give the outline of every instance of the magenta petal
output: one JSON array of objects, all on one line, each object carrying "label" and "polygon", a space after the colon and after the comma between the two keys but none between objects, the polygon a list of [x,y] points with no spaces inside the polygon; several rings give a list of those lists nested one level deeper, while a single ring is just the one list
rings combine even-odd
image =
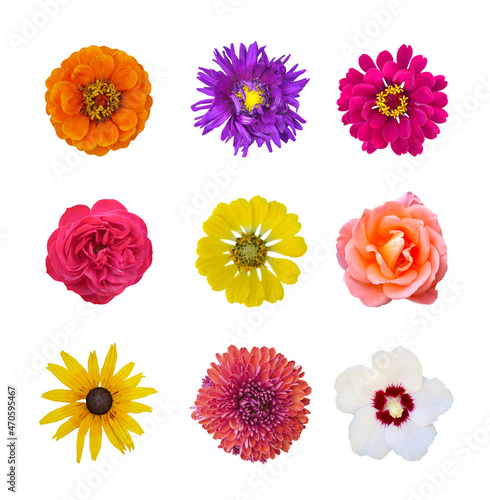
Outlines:
[{"label": "magenta petal", "polygon": [[370,56],[366,54],[362,54],[359,58],[359,64],[362,70],[366,72],[370,69],[375,67],[375,63],[374,62]]},{"label": "magenta petal", "polygon": [[408,141],[407,139],[403,139],[399,136],[395,141],[391,143],[391,147],[394,153],[398,155],[406,154],[408,152],[409,146]]},{"label": "magenta petal", "polygon": [[436,123],[444,123],[448,117],[448,113],[443,109],[439,108],[434,108],[434,113],[432,117],[431,118],[432,121]]},{"label": "magenta petal", "polygon": [[364,77],[364,83],[374,86],[377,90],[382,91],[385,87],[382,73],[379,69],[375,68],[371,68]]},{"label": "magenta petal", "polygon": [[351,67],[346,75],[346,78],[349,83],[355,85],[363,82],[363,74],[356,69],[352,68]]},{"label": "magenta petal", "polygon": [[403,115],[399,117],[399,121],[398,130],[400,138],[404,139],[408,139],[410,135],[411,130],[411,126],[410,121],[408,117],[404,115]]},{"label": "magenta petal", "polygon": [[127,209],[122,204],[115,200],[111,199],[103,199],[105,200],[100,200],[94,204],[90,212],[91,215],[102,214],[106,214],[113,211],[120,210],[127,212]]},{"label": "magenta petal", "polygon": [[409,93],[409,98],[411,102],[422,104],[427,104],[432,102],[433,96],[431,91],[428,87],[424,86],[419,88],[413,92]]},{"label": "magenta petal", "polygon": [[341,93],[340,98],[345,101],[349,101],[353,94],[354,85],[352,84],[348,84],[342,89]]},{"label": "magenta petal", "polygon": [[380,52],[377,57],[376,62],[378,68],[383,69],[384,65],[388,62],[393,61],[393,57],[389,51],[385,50],[385,51]]},{"label": "magenta petal", "polygon": [[362,124],[357,123],[352,125],[349,130],[351,136],[357,139],[358,135],[358,131],[361,125]]},{"label": "magenta petal", "polygon": [[414,70],[415,74],[416,75],[417,75],[422,72],[425,68],[427,64],[427,59],[421,55],[417,55],[411,60],[409,68],[410,69]]},{"label": "magenta petal", "polygon": [[416,126],[415,126],[412,121],[411,133],[409,139],[409,143],[416,148],[417,148],[421,147],[424,141],[425,140],[424,135],[420,127]]},{"label": "magenta petal", "polygon": [[359,123],[365,121],[362,116],[362,109],[365,103],[368,99],[363,96],[357,96],[350,99],[349,106],[350,116],[352,123]]},{"label": "magenta petal", "polygon": [[84,205],[77,205],[66,209],[65,213],[61,217],[59,221],[59,227],[61,227],[71,223],[76,222],[86,216],[90,214],[90,210],[88,206]]},{"label": "magenta petal", "polygon": [[442,75],[438,75],[435,77],[436,81],[432,89],[433,92],[442,90],[447,87],[447,81],[446,81],[444,76]]},{"label": "magenta petal", "polygon": [[362,116],[365,120],[369,120],[373,110],[373,108],[376,102],[373,98],[372,100],[367,100],[363,107],[362,112]]},{"label": "magenta petal", "polygon": [[430,88],[434,87],[433,86],[436,82],[436,78],[429,72],[423,72],[416,76],[412,89],[412,91],[414,91],[420,87],[425,86]]},{"label": "magenta petal", "polygon": [[373,128],[372,131],[371,136],[371,140],[374,145],[375,146],[380,149],[382,149],[386,147],[387,146],[387,142],[385,140],[383,136],[383,128]]},{"label": "magenta petal", "polygon": [[371,114],[370,123],[371,127],[374,128],[379,128],[384,126],[386,122],[387,117],[383,114],[376,111]]},{"label": "magenta petal", "polygon": [[435,108],[442,108],[448,104],[448,99],[446,94],[442,92],[434,92],[433,95],[433,99],[431,103],[431,106]]},{"label": "magenta petal", "polygon": [[392,142],[396,140],[398,136],[398,126],[397,121],[393,118],[388,118],[388,119],[383,129],[383,136],[384,140],[391,143]]},{"label": "magenta petal", "polygon": [[377,88],[372,85],[364,84],[357,84],[353,89],[353,95],[356,96],[362,96],[373,97],[378,93]]},{"label": "magenta petal", "polygon": [[414,75],[412,71],[405,69],[400,69],[393,77],[393,82],[398,85],[403,85],[401,84],[406,83],[406,85],[407,89],[412,87],[413,75]]},{"label": "magenta petal", "polygon": [[409,107],[409,116],[413,125],[420,126],[424,125],[427,119],[427,116],[425,112],[415,107]]},{"label": "magenta petal", "polygon": [[407,68],[413,53],[412,46],[403,45],[398,49],[397,56],[397,62],[401,68],[405,69]]},{"label": "magenta petal", "polygon": [[369,122],[365,122],[359,129],[358,134],[358,139],[364,141],[369,141],[371,138],[371,128]]},{"label": "magenta petal", "polygon": [[386,81],[389,85],[393,85],[393,78],[396,73],[400,70],[399,66],[396,62],[390,61],[383,66],[382,71],[384,77]]},{"label": "magenta petal", "polygon": [[435,139],[440,132],[439,128],[436,124],[429,120],[427,120],[427,122],[421,128],[425,136],[429,139]]}]

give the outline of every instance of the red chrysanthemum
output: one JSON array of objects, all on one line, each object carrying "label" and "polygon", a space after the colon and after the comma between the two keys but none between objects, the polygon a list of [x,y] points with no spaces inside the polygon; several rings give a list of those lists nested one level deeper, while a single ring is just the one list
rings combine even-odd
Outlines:
[{"label": "red chrysanthemum", "polygon": [[387,148],[388,143],[397,155],[408,153],[414,156],[422,153],[425,139],[433,139],[441,132],[437,124],[445,122],[448,114],[444,109],[448,102],[446,94],[441,91],[448,85],[443,75],[434,76],[429,72],[424,72],[428,60],[420,54],[412,58],[412,46],[403,45],[399,48],[395,62],[390,53],[385,50],[378,55],[375,63],[369,55],[364,54],[359,57],[359,64],[365,74],[351,67],[345,77],[339,81],[340,97],[337,102],[339,111],[345,112],[342,118],[343,125],[350,125],[350,134],[363,142],[362,149],[370,154],[379,149]]},{"label": "red chrysanthemum", "polygon": [[301,367],[293,361],[289,361],[281,354],[277,354],[274,348],[254,347],[249,351],[245,348],[239,349],[232,344],[223,355],[217,354],[218,364],[212,363],[207,375],[203,380],[203,386],[199,389],[192,415],[214,438],[222,440],[219,447],[228,453],[239,454],[243,460],[264,462],[268,459],[272,459],[282,451],[287,452],[293,441],[298,439],[308,420],[309,411],[305,407],[310,403],[307,397],[312,390],[302,378],[304,374]]}]

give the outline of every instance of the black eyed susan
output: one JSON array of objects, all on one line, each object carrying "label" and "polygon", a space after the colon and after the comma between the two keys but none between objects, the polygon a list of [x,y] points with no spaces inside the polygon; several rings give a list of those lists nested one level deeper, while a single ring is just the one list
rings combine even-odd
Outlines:
[{"label": "black eyed susan", "polygon": [[229,204],[221,203],[215,208],[211,216],[203,224],[204,231],[207,235],[199,240],[197,250],[199,257],[195,263],[200,274],[206,277],[213,290],[218,291],[226,290],[226,298],[230,303],[239,302],[249,307],[261,305],[264,300],[272,303],[282,299],[284,295],[282,283],[291,284],[296,282],[300,273],[299,267],[290,260],[277,257],[276,254],[291,257],[301,257],[306,251],[307,247],[303,238],[295,235],[302,229],[297,215],[287,212],[286,206],[275,201],[270,202],[256,195],[252,200],[238,199]]},{"label": "black eyed susan", "polygon": [[130,451],[135,448],[129,431],[141,436],[143,429],[128,413],[151,412],[151,407],[133,400],[158,392],[154,388],[137,387],[143,377],[141,373],[128,378],[134,366],[133,362],[127,364],[114,374],[117,357],[116,346],[112,344],[100,371],[95,351],[91,352],[88,361],[88,370],[66,352],[60,352],[66,367],[54,364],[48,364],[47,369],[61,381],[69,390],[58,389],[46,392],[41,396],[47,399],[68,404],[49,413],[41,419],[40,424],[48,424],[68,418],[58,429],[53,439],[59,440],[74,430],[78,429],[77,444],[77,462],[80,462],[84,445],[85,437],[89,432],[91,459],[96,460],[101,447],[103,430],[111,444],[124,454],[126,448]]}]

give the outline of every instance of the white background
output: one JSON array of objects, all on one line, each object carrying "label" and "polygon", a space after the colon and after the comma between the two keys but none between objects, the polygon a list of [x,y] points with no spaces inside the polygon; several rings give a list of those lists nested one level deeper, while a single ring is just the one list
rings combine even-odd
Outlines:
[{"label": "white background", "polygon": [[[300,2],[287,0],[101,1],[52,0],[50,14],[43,14],[42,0],[5,3],[2,15],[0,278],[2,337],[2,391],[6,416],[8,382],[18,387],[18,499],[193,498],[226,500],[316,498],[412,499],[459,499],[488,491],[490,396],[488,389],[488,120],[490,85],[488,22],[481,2],[362,0],[346,2]],[[190,416],[197,390],[216,352],[224,352],[232,341],[239,346],[272,346],[304,367],[306,380],[312,388],[310,422],[289,453],[265,465],[247,463],[216,448],[218,444]],[[449,271],[439,286],[443,297],[430,307],[399,300],[377,309],[365,307],[347,292],[332,248],[342,223],[411,189],[438,215],[448,247]],[[271,154],[255,148],[247,159],[234,158],[231,144],[221,143],[218,130],[202,138],[189,107],[203,96],[196,91],[198,66],[211,67],[213,48],[256,41],[266,47],[270,57],[292,54],[289,67],[297,62],[311,80],[300,96],[300,113],[308,122],[296,141]],[[346,432],[352,417],[335,409],[334,378],[347,367],[368,361],[378,349],[394,347],[400,343],[417,353],[427,377],[438,377],[452,390],[455,401],[451,410],[436,423],[438,435],[427,456],[412,464],[391,453],[382,462],[352,454]],[[289,211],[299,215],[309,250],[298,262],[303,271],[299,284],[286,287],[284,302],[253,309],[227,302],[224,293],[213,292],[194,267],[196,242],[203,234],[201,226],[218,202],[257,195],[285,203]],[[374,58],[383,49],[395,52],[403,42],[428,58],[427,71],[447,76],[450,119],[420,157],[397,157],[388,149],[368,156],[341,123],[341,113],[337,111],[338,81],[365,51]],[[118,48],[136,57],[150,74],[154,103],[146,128],[128,148],[98,158],[79,153],[57,137],[44,110],[45,79],[69,54],[93,43]],[[94,348],[102,361],[111,343],[118,344],[118,367],[135,360],[135,373],[145,372],[144,384],[158,389],[158,394],[142,400],[157,411],[136,416],[147,432],[143,438],[135,437],[136,451],[122,456],[105,439],[97,462],[91,462],[87,441],[81,465],[76,463],[75,432],[57,442],[51,439],[58,425],[39,426],[39,419],[58,405],[40,398],[43,392],[63,386],[44,368],[48,362],[62,363],[53,339],[84,365]],[[141,281],[105,306],[92,306],[45,274],[46,241],[66,208],[78,204],[92,205],[101,198],[115,198],[146,221],[154,248],[154,262]],[[7,449],[4,444],[1,461],[5,472]],[[213,185],[212,175],[221,177],[221,186]],[[2,494],[8,488],[2,473]]]}]

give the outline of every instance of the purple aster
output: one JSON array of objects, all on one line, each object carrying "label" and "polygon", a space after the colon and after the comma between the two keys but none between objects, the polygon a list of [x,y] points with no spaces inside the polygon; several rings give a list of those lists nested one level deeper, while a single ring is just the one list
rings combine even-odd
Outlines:
[{"label": "purple aster", "polygon": [[297,130],[302,130],[302,123],[306,123],[304,119],[296,113],[300,103],[296,100],[309,79],[295,80],[306,71],[296,71],[297,64],[287,71],[285,65],[290,56],[269,60],[264,47],[259,48],[256,41],[247,48],[241,43],[238,56],[235,52],[234,45],[225,48],[222,54],[215,48],[215,61],[220,67],[221,71],[199,68],[198,79],[207,86],[197,90],[211,97],[196,103],[190,108],[194,111],[206,111],[196,119],[195,127],[203,128],[203,135],[225,123],[220,139],[226,142],[232,138],[235,154],[242,148],[242,156],[245,157],[251,144],[256,142],[259,148],[265,143],[272,153],[272,142],[280,149],[281,141],[286,143],[290,139],[294,141]]}]

